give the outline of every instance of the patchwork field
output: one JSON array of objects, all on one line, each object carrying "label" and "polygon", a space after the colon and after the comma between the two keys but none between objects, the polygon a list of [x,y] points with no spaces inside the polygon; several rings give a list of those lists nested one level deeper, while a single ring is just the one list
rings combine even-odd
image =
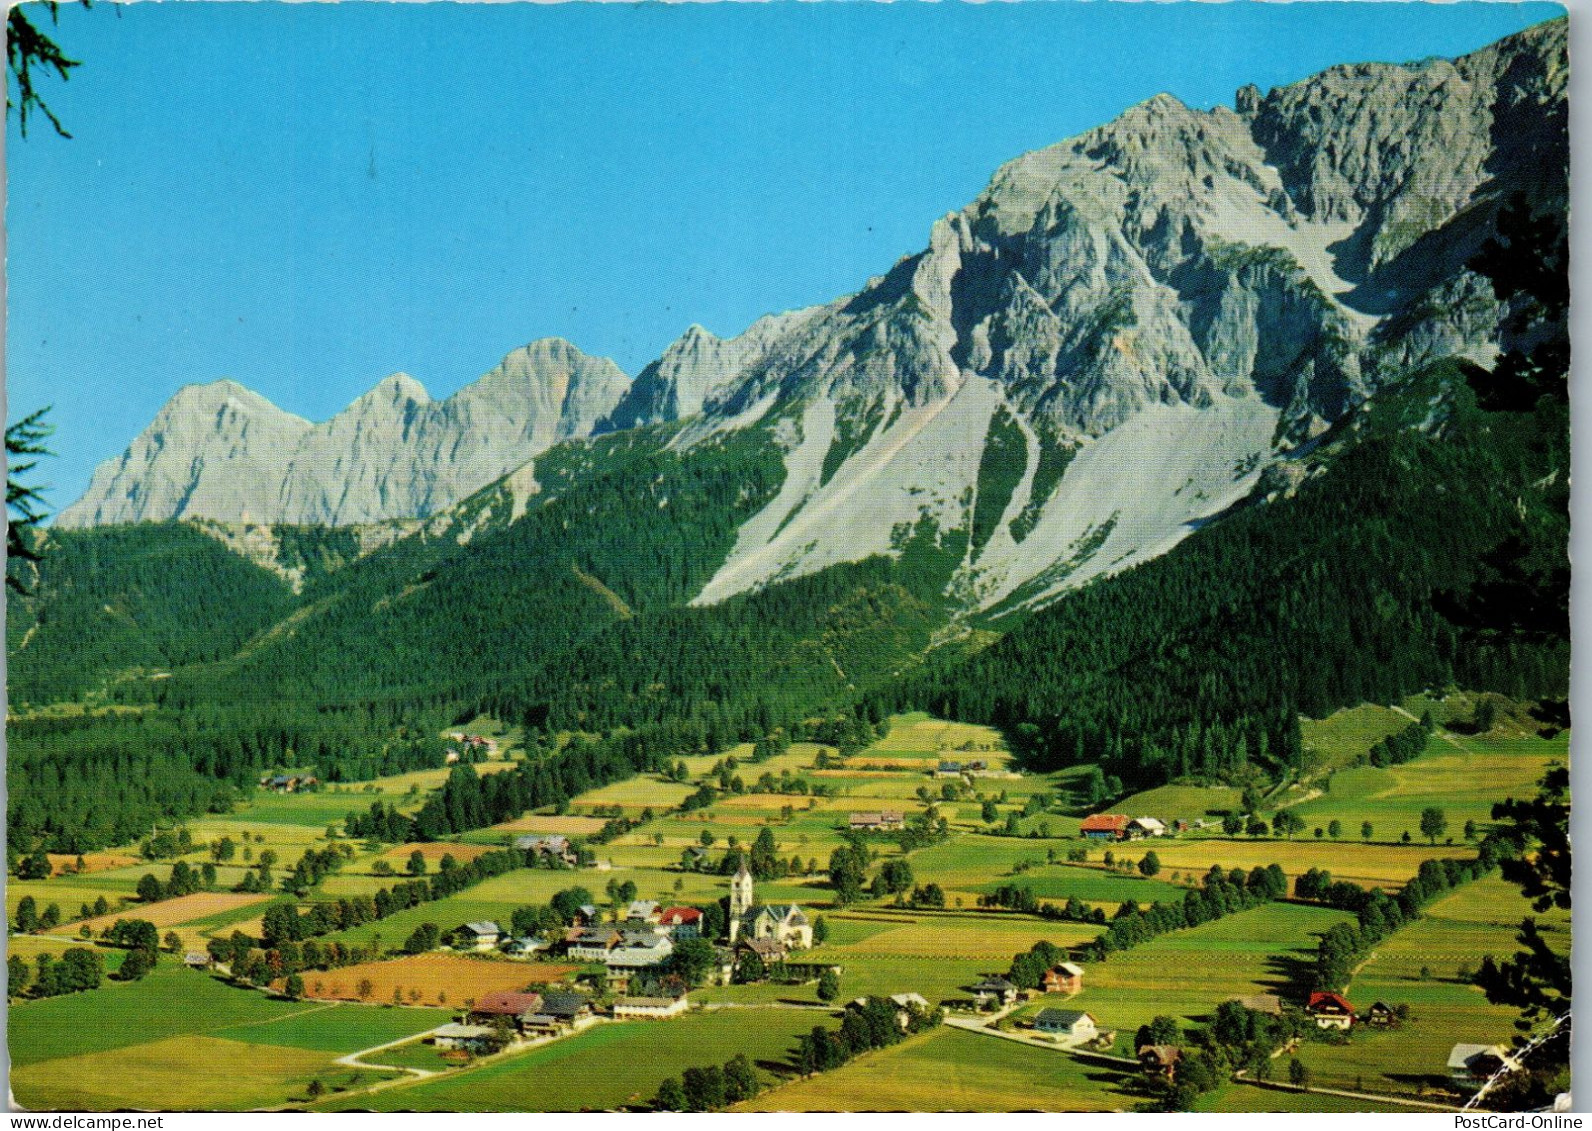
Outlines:
[{"label": "patchwork field", "polygon": [[[637,898],[705,906],[729,893],[718,860],[770,829],[779,855],[817,873],[758,883],[760,902],[797,902],[827,923],[828,942],[803,958],[839,965],[842,997],[916,991],[933,1002],[966,1000],[969,987],[1042,939],[1065,948],[1092,940],[1101,928],[976,907],[979,896],[1011,884],[1057,904],[1074,896],[1112,915],[1122,901],[1175,900],[1210,868],[1280,864],[1291,879],[1313,866],[1358,883],[1396,889],[1426,858],[1467,853],[1460,829],[1508,791],[1523,796],[1567,744],[1515,733],[1435,738],[1424,756],[1398,767],[1339,769],[1329,791],[1296,804],[1310,826],[1341,820],[1344,839],[1228,837],[1211,832],[1112,845],[1080,841],[1067,787],[1084,772],[975,780],[955,802],[925,770],[931,759],[989,757],[990,732],[908,715],[848,770],[811,770],[819,747],[801,743],[776,758],[737,769],[745,782],[786,769],[837,790],[832,798],[747,792],[685,815],[666,810],[697,786],[639,778],[581,796],[575,809],[618,804],[632,817],[650,805],[658,818],[596,849],[604,870],[513,870],[454,895],[327,938],[396,949],[419,924],[498,920],[576,886],[609,911],[612,885],[634,883]],[[380,1059],[444,1074],[365,1093],[382,1074],[333,1067],[336,1056],[425,1033],[489,990],[529,988],[578,973],[579,967],[434,952],[303,974],[309,1001],[289,1002],[182,969],[168,956],[144,982],[13,1007],[11,1042],[19,1089],[38,1106],[156,1105],[224,1108],[305,1103],[310,1079],[334,1091],[312,1107],[393,1110],[567,1110],[646,1106],[662,1077],[753,1049],[769,1091],[749,1109],[1129,1111],[1148,1102],[1133,1073],[999,1038],[946,1028],[807,1081],[788,1080],[787,1056],[796,1033],[834,1022],[817,998],[815,982],[703,988],[692,999],[710,1008],[671,1023],[602,1024],[569,1040],[461,1068],[414,1041]],[[1401,1031],[1358,1034],[1347,1047],[1309,1042],[1300,1052],[1318,1084],[1409,1096],[1439,1081],[1452,1042],[1506,1040],[1513,1017],[1454,976],[1485,953],[1508,954],[1524,903],[1515,887],[1495,878],[1468,885],[1380,946],[1349,989],[1354,1003],[1409,1002],[1415,1019]],[[1085,989],[1066,1006],[1089,1010],[1127,1046],[1137,1026],[1163,1012],[1198,1025],[1225,999],[1262,991],[1300,1000],[1320,932],[1348,916],[1319,908],[1275,903],[1086,963]],[[207,934],[257,933],[264,908],[292,896],[211,893],[117,908],[146,872],[163,879],[171,869],[122,851],[99,854],[84,873],[8,885],[9,908],[26,892],[68,918],[103,895],[114,909],[94,926],[137,914],[201,947]],[[954,822],[952,839],[911,852],[912,885],[939,884],[947,898],[943,912],[896,906],[892,895],[837,908],[823,868],[845,837],[848,813],[882,807],[922,813],[927,799]],[[325,847],[344,815],[384,796],[409,809],[424,798],[405,774],[376,788],[258,798],[236,813],[195,820],[193,866],[209,859],[205,841],[227,834],[239,845],[218,881],[235,885],[264,850],[277,853],[277,876],[307,847]],[[354,857],[307,896],[312,901],[373,892],[402,878],[416,850],[434,871],[444,854],[466,862],[524,832],[590,836],[607,818],[535,814],[446,843],[354,846]],[[1237,790],[1176,785],[1136,794],[1111,810],[1193,820],[1237,805]],[[1340,765],[1410,720],[1375,707],[1306,726]],[[1229,1085],[1199,1100],[1206,1111],[1361,1111],[1380,1105]],[[1456,845],[1396,844],[1402,821],[1417,829],[1421,807],[1444,806]],[[1162,867],[1155,879],[1103,866],[1108,848],[1120,863],[1155,851]],[[680,856],[708,832],[711,872],[681,871]],[[60,953],[72,941],[34,936],[12,940],[18,954]],[[870,836],[871,874],[902,852],[892,836]],[[237,1087],[192,1063],[248,1060]],[[993,835],[983,801],[994,801],[997,829],[1014,813],[1021,836]],[[1038,791],[1053,797],[1045,811],[1023,816],[1025,802]],[[705,773],[723,756],[683,758],[692,773]],[[125,1089],[110,1081],[131,1072],[148,1081]],[[1062,999],[1043,998],[1022,1008],[1019,1019]],[[1362,819],[1375,824],[1374,842],[1359,839]],[[173,1081],[186,1056],[193,1080]],[[371,873],[385,859],[398,876]],[[1064,860],[1082,847],[1087,863]]]},{"label": "patchwork field", "polygon": [[505,961],[487,957],[476,958],[442,953],[431,953],[349,966],[322,972],[313,970],[305,975],[306,997],[317,1000],[361,1001],[375,1003],[392,1002],[458,1008],[493,991],[515,990],[558,982],[580,968],[576,966]]}]

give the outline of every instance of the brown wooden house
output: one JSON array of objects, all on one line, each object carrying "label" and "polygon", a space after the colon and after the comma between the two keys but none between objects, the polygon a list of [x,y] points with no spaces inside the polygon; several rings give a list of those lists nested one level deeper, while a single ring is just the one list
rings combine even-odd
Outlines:
[{"label": "brown wooden house", "polygon": [[1045,993],[1059,993],[1076,994],[1082,990],[1083,968],[1071,962],[1063,962],[1045,972],[1042,988]]},{"label": "brown wooden house", "polygon": [[1147,1045],[1139,1047],[1137,1055],[1141,1068],[1147,1077],[1164,1079],[1169,1082],[1175,1080],[1176,1067],[1181,1058],[1181,1051],[1179,1047],[1170,1045]]}]

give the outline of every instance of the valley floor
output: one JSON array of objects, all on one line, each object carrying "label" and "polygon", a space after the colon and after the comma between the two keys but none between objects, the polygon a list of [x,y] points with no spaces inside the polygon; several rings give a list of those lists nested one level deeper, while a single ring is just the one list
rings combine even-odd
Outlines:
[{"label": "valley floor", "polygon": [[[1381,707],[1307,726],[1330,783],[1286,785],[1271,803],[1296,808],[1309,830],[1293,839],[1222,835],[1219,817],[1238,803],[1235,789],[1182,784],[1120,799],[1110,811],[1187,824],[1176,836],[1109,844],[1081,837],[1080,773],[1020,774],[995,732],[916,716],[896,717],[886,738],[845,760],[808,743],[738,771],[749,782],[765,773],[832,787],[824,793],[729,793],[695,812],[673,808],[721,759],[686,757],[689,785],[638,778],[579,797],[564,814],[535,814],[437,846],[364,845],[301,900],[277,891],[251,898],[210,891],[140,907],[133,892],[143,874],[167,877],[173,862],[138,863],[134,844],[46,879],[10,882],[6,907],[13,918],[23,897],[60,908],[60,926],[11,938],[11,951],[32,961],[84,944],[120,959],[98,936],[105,921],[145,917],[191,952],[236,932],[257,935],[269,906],[368,895],[395,882],[416,850],[433,872],[446,853],[460,862],[528,833],[589,834],[616,813],[655,818],[598,847],[601,870],[514,869],[445,898],[321,939],[396,950],[421,923],[501,922],[579,883],[605,906],[604,885],[634,883],[636,898],[706,907],[729,891],[717,872],[681,870],[682,852],[710,840],[712,858],[769,830],[792,874],[758,883],[760,903],[796,902],[824,923],[827,939],[799,960],[839,967],[839,1000],[820,1002],[816,981],[716,986],[691,993],[692,1011],[671,1022],[602,1022],[559,1040],[458,1064],[422,1040],[490,989],[537,987],[588,975],[590,966],[477,957],[386,957],[364,967],[303,973],[307,999],[290,1002],[164,955],[147,978],[54,998],[12,1001],[8,1035],[15,1102],[31,1110],[312,1108],[439,1111],[647,1109],[665,1079],[745,1053],[764,1090],[737,1110],[1113,1111],[1143,1109],[1159,1099],[1134,1062],[1136,1030],[1163,1015],[1187,1029],[1207,1024],[1223,1001],[1274,993],[1291,1009],[1303,1004],[1320,936],[1349,913],[1298,901],[1269,902],[1087,962],[1080,993],[1036,995],[993,1022],[965,1010],[974,982],[1009,971],[1014,957],[1043,940],[1065,950],[1092,942],[1105,927],[979,905],[1000,887],[1018,885],[1048,904],[1078,898],[1111,919],[1125,903],[1179,902],[1213,867],[1280,865],[1291,881],[1313,866],[1358,883],[1396,889],[1428,859],[1474,855],[1465,837],[1419,838],[1419,810],[1440,805],[1454,827],[1487,820],[1492,800],[1525,795],[1547,764],[1567,757],[1567,741],[1499,730],[1468,738],[1441,731],[1418,759],[1386,770],[1350,767],[1355,755],[1408,720]],[[1198,1098],[1199,1111],[1375,1111],[1464,1102],[1446,1080],[1451,1045],[1508,1043],[1514,1012],[1488,1003],[1468,977],[1484,955],[1508,956],[1527,905],[1517,888],[1494,875],[1457,887],[1372,949],[1346,989],[1357,1009],[1378,1001],[1409,1006],[1408,1019],[1392,1030],[1355,1029],[1342,1044],[1307,1038],[1277,1063],[1298,1059],[1315,1091],[1287,1091],[1234,1080]],[[346,815],[379,799],[412,809],[441,771],[307,794],[262,794],[233,813],[190,821],[196,867],[221,836],[288,865]],[[824,871],[856,813],[922,812],[929,800],[951,821],[948,838],[904,854],[890,834],[871,834],[872,867],[904,861],[912,888],[938,887],[944,907],[911,906],[907,895],[872,895],[840,908]],[[794,1059],[798,1035],[839,1026],[839,1006],[856,997],[905,993],[952,1005],[956,1020],[817,1075],[799,1076]],[[1085,1011],[1114,1036],[1099,1054],[1068,1051],[1031,1028],[1043,1008]],[[988,777],[934,777],[945,761],[984,762]],[[251,864],[240,856],[217,866],[218,887],[234,886]],[[508,736],[484,772],[509,766],[518,751]],[[1550,937],[1567,944],[1568,918],[1548,915]],[[1313,833],[1332,819],[1349,831],[1336,838]]]}]

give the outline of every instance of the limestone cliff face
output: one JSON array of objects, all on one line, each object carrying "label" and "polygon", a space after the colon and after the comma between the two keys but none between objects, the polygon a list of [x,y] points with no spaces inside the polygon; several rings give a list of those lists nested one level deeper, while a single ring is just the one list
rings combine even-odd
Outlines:
[{"label": "limestone cliff face", "polygon": [[343,525],[427,516],[467,497],[563,439],[588,435],[622,398],[630,382],[610,360],[586,356],[565,341],[545,338],[513,352],[491,372],[445,401],[433,401],[419,383],[403,373],[389,377],[319,426],[289,415],[232,382],[189,387],[172,399],[123,456],[100,466],[85,497],[62,512],[56,521],[65,526],[185,518],[272,523]]},{"label": "limestone cliff face", "polygon": [[122,455],[99,466],[85,495],[55,517],[60,526],[84,526],[128,522],[187,514],[221,514],[261,521],[274,513],[285,455],[312,429],[310,422],[285,412],[233,381],[222,380],[206,385],[189,385],[177,392]]},{"label": "limestone cliff face", "polygon": [[703,601],[896,546],[925,515],[941,530],[968,530],[981,488],[980,463],[944,449],[1016,428],[1027,447],[1027,464],[993,537],[968,552],[960,589],[976,606],[1039,598],[1162,551],[1253,485],[1254,477],[1384,386],[1438,357],[1489,357],[1506,335],[1504,312],[1487,283],[1465,268],[1505,198],[1521,190],[1543,207],[1565,207],[1567,158],[1565,22],[1555,20],[1454,61],[1343,66],[1266,94],[1246,87],[1231,108],[1197,111],[1163,93],[1090,132],[1007,163],[968,207],[935,223],[927,247],[848,300],[811,312],[777,340],[762,340],[739,377],[720,372],[690,437],[755,418],[779,421],[791,475],[823,467],[775,503],[781,514],[751,524]]},{"label": "limestone cliff face", "polygon": [[608,360],[588,357],[561,339],[544,339],[512,352],[495,369],[445,401],[433,402],[418,383],[401,374],[389,378],[310,434],[295,452],[282,485],[279,522],[341,525],[430,515],[470,495],[562,440],[591,434],[597,421],[614,407],[630,383],[623,373]]}]

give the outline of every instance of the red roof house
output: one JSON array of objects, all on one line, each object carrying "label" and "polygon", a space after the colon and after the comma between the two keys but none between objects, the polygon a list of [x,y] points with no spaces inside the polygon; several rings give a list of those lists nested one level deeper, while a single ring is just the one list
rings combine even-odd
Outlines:
[{"label": "red roof house", "polygon": [[1305,1011],[1315,1018],[1318,1027],[1346,1029],[1351,1027],[1355,1018],[1355,1009],[1343,996],[1333,992],[1317,991],[1310,994]]},{"label": "red roof house", "polygon": [[1126,837],[1129,819],[1126,815],[1114,814],[1097,814],[1085,818],[1080,825],[1080,831],[1084,837],[1095,839],[1122,839]]},{"label": "red roof house", "polygon": [[541,994],[503,991],[494,991],[484,995],[475,1001],[469,1012],[471,1016],[499,1016],[518,1017],[527,1013],[535,1013],[541,1009],[543,1000]]},{"label": "red roof house", "polygon": [[660,925],[667,926],[675,926],[691,924],[700,924],[702,912],[694,907],[668,907],[661,912]]}]

